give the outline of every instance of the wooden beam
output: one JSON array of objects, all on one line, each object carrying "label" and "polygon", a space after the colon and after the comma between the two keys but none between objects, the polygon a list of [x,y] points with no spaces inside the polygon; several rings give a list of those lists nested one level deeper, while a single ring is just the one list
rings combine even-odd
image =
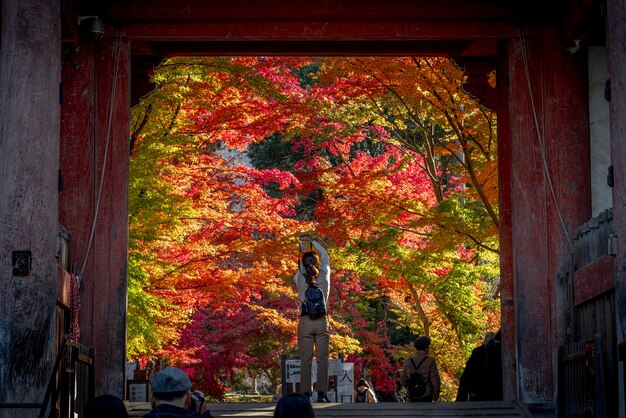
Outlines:
[{"label": "wooden beam", "polygon": [[[516,337],[517,369],[520,400],[525,403],[543,403],[552,401],[554,382],[550,367],[552,357],[549,331],[553,323],[551,308],[554,304],[553,282],[550,271],[548,241],[546,236],[548,217],[546,210],[547,196],[545,177],[526,75],[524,69],[524,57],[526,57],[530,71],[532,93],[536,99],[538,117],[544,116],[541,97],[543,86],[541,67],[542,52],[542,40],[525,41],[525,50],[519,40],[510,41],[509,52],[509,108],[511,155],[511,202],[515,202],[511,209],[511,237],[512,253],[511,266],[514,291]],[[543,132],[543,125],[538,129]]]},{"label": "wooden beam", "polygon": [[466,40],[517,37],[519,24],[515,21],[486,21],[465,19],[458,21],[441,21],[407,20],[404,16],[402,20],[383,20],[315,21],[278,21],[256,20],[219,21],[209,20],[188,23],[172,22],[129,22],[124,25],[124,35],[135,40],[166,41],[261,41],[280,40],[303,41],[404,40]]},{"label": "wooden beam", "polygon": [[512,260],[505,260],[512,265],[502,267],[512,271],[514,281],[515,321],[517,340],[517,369],[521,401],[526,403],[553,404],[556,400],[556,354],[560,337],[558,313],[562,303],[556,280],[559,267],[567,264],[571,237],[576,227],[590,218],[589,147],[586,84],[586,61],[584,55],[572,56],[563,52],[555,29],[547,25],[545,40],[530,39],[509,41],[509,128],[511,151],[511,228]]},{"label": "wooden beam", "polygon": [[601,18],[602,14],[600,1],[595,0],[571,0],[567,2],[562,14],[563,30],[563,37],[568,40],[579,39],[588,39],[602,23]]},{"label": "wooden beam", "polygon": [[[572,270],[565,275],[562,270],[569,270],[574,254],[573,240],[576,229],[592,218],[591,203],[591,169],[589,121],[588,64],[586,48],[573,54],[566,51],[558,29],[552,25],[547,25],[543,51],[544,61],[542,70],[544,91],[538,99],[544,103],[544,139],[550,179],[546,178],[546,190],[548,198],[546,204],[548,249],[549,259],[548,269],[554,289],[554,304],[550,312],[553,317],[554,323],[549,330],[549,345],[556,352],[559,346],[572,342],[571,297],[565,277],[571,278]],[[556,380],[556,368],[552,369]]]},{"label": "wooden beam", "polygon": [[[611,159],[613,166],[614,185],[613,190],[613,222],[617,243],[617,253],[615,259],[615,299],[617,332],[617,344],[626,344],[626,157],[626,102],[626,48],[624,48],[624,30],[626,26],[626,8],[622,1],[607,0],[607,49],[608,71],[611,93],[609,108],[611,144]],[[626,359],[622,359],[622,367],[619,372],[620,415],[624,416],[626,409]]]},{"label": "wooden beam", "polygon": [[[154,56],[163,56],[201,55],[208,56],[245,55],[305,56],[427,56],[438,56],[461,55],[470,45],[471,41],[325,41],[303,42],[287,40],[283,41],[251,42],[243,41],[231,42],[227,41],[203,42],[152,42],[148,43],[147,57]],[[144,49],[133,49],[133,55],[142,55]],[[135,41],[133,45],[138,45]]]},{"label": "wooden beam", "polygon": [[[491,72],[495,70],[495,59],[486,59],[482,58],[478,59],[472,58],[461,60],[463,66],[465,79],[462,85],[462,90],[477,99],[481,105],[494,111],[498,111],[498,92],[496,88],[491,86],[489,82],[489,76]],[[458,58],[456,61],[459,62]]]},{"label": "wooden beam", "polygon": [[[512,234],[512,212],[513,208],[512,197],[512,160],[511,127],[510,114],[507,106],[499,110],[497,115],[498,161],[499,213],[500,219],[500,276],[501,288],[500,292],[502,343],[503,393],[504,399],[508,401],[519,399],[516,363],[516,328],[514,266]],[[498,101],[509,104],[510,93],[509,82],[509,52],[507,43],[503,42],[499,46],[499,56],[497,74]]]},{"label": "wooden beam", "polygon": [[[73,58],[84,65],[77,71],[68,66],[63,71],[66,97],[63,107],[62,156],[64,187],[60,194],[60,221],[72,234],[73,269],[78,275],[85,266],[81,289],[81,342],[96,349],[95,378],[97,394],[108,393],[124,396],[128,226],[127,186],[128,182],[128,157],[130,48],[128,39],[106,38],[99,41],[83,41],[79,52]],[[103,170],[104,176],[102,192],[98,202],[98,194]],[[90,240],[95,219],[95,230],[91,245]]]},{"label": "wooden beam", "polygon": [[[57,261],[55,257],[58,209],[57,187],[58,183],[59,84],[61,63],[59,13],[59,3],[45,0],[7,0],[2,2],[0,50],[0,169],[0,276],[2,280],[2,295],[0,302],[0,403],[38,403],[42,401],[55,358],[55,320],[57,285]],[[14,270],[13,251],[30,251],[30,262],[22,269]],[[37,416],[19,409],[14,411],[2,410],[2,417],[16,417]],[[22,253],[24,262],[29,258],[26,253]]]},{"label": "wooden beam", "polygon": [[58,266],[57,269],[57,303],[61,305],[65,309],[69,310],[71,306],[71,278],[68,272]]},{"label": "wooden beam", "polygon": [[95,160],[94,162],[95,144],[94,135],[95,123],[94,114],[95,110],[94,69],[94,40],[82,42],[80,50],[72,53],[71,58],[81,65],[76,71],[69,62],[64,65],[62,73],[62,84],[64,92],[64,101],[61,107],[60,158],[61,175],[63,186],[59,193],[59,223],[71,232],[72,238],[70,244],[72,264],[69,270],[78,275],[84,267],[87,272],[93,271],[93,252],[87,253],[91,230],[91,224],[95,214],[97,182]]},{"label": "wooden beam", "polygon": [[209,20],[234,20],[238,21],[257,20],[307,20],[316,19],[328,21],[339,20],[380,20],[404,18],[414,20],[463,20],[475,18],[487,20],[497,20],[512,19],[523,16],[530,17],[535,12],[548,9],[544,3],[543,9],[537,7],[538,1],[504,2],[496,0],[476,0],[472,1],[450,0],[443,2],[435,2],[428,0],[397,0],[382,2],[375,0],[327,0],[315,2],[295,2],[287,0],[274,0],[270,2],[260,2],[252,0],[211,1],[195,0],[182,0],[174,2],[165,0],[103,1],[91,10],[117,22],[140,21],[151,22],[167,20],[175,20],[181,22]]},{"label": "wooden beam", "polygon": [[95,88],[96,108],[95,119],[97,181],[105,172],[93,245],[94,258],[97,263],[92,274],[85,277],[85,299],[90,302],[93,314],[92,323],[87,325],[92,331],[92,346],[97,347],[95,372],[96,392],[123,396],[125,392],[126,334],[126,310],[128,267],[128,204],[130,89],[130,43],[128,39],[106,38],[96,43],[95,56]]},{"label": "wooden beam", "polygon": [[603,293],[614,289],[615,282],[614,279],[614,256],[603,256],[574,273],[574,303],[578,305],[587,301]]}]

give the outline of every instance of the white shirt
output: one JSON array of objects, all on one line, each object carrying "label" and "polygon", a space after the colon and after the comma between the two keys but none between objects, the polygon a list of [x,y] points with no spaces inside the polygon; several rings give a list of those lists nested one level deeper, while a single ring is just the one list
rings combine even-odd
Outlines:
[{"label": "white shirt", "polygon": [[[321,244],[314,240],[312,240],[312,245],[318,253],[320,257],[320,262],[321,266],[319,270],[319,274],[316,280],[316,286],[319,287],[324,295],[324,299],[328,307],[328,299],[330,288],[330,263],[328,254]],[[301,303],[304,302],[306,289],[309,287],[304,274],[305,268],[300,260],[300,268],[293,278],[296,284],[299,297]]]}]

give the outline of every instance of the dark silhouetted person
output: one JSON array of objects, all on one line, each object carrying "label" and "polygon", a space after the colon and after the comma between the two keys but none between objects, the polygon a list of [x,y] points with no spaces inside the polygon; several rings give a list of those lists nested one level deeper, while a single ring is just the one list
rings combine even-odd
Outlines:
[{"label": "dark silhouetted person", "polygon": [[484,401],[503,400],[502,379],[501,333],[499,330],[493,339],[485,338],[486,342],[473,350],[471,355],[466,364],[465,369],[460,379],[459,388],[457,394],[457,401]]},{"label": "dark silhouetted person", "polygon": [[145,418],[212,418],[212,416],[206,408],[202,394],[198,391],[192,392],[192,387],[190,379],[184,371],[175,367],[168,366],[154,375],[152,378],[151,395],[151,405],[153,409],[147,414],[142,417]]},{"label": "dark silhouetted person", "polygon": [[438,400],[440,392],[440,378],[435,359],[428,355],[431,339],[426,336],[420,336],[413,343],[417,353],[405,360],[401,376],[401,384],[408,388],[412,380],[411,376],[418,372],[424,384],[422,393],[414,394],[409,389],[409,402],[429,402]]},{"label": "dark silhouetted person", "polygon": [[129,418],[129,415],[123,401],[119,398],[113,395],[101,395],[89,401],[85,406],[83,414],[83,418]]},{"label": "dark silhouetted person", "polygon": [[316,416],[310,401],[308,397],[299,393],[290,393],[283,396],[278,401],[274,410],[273,418],[315,418]]},{"label": "dark silhouetted person", "polygon": [[459,383],[456,400],[458,402],[464,402],[477,399],[477,389],[480,385],[481,376],[480,378],[481,365],[482,365],[484,361],[486,343],[484,343],[473,349],[471,354],[466,363],[465,368],[460,378]]}]

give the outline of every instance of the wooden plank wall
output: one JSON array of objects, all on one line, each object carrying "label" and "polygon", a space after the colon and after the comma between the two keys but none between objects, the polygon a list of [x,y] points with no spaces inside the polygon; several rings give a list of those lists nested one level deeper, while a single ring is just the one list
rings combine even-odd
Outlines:
[{"label": "wooden plank wall", "polygon": [[[596,365],[603,389],[602,397],[598,396],[595,402],[607,412],[607,416],[617,416],[617,361],[615,329],[614,264],[614,256],[608,243],[613,233],[613,214],[610,208],[578,227],[574,234],[574,251],[572,258],[573,280],[568,281],[570,288],[571,318],[568,322],[568,328],[573,330],[569,342],[589,341],[597,337],[604,343],[596,345],[595,349],[604,362]],[[560,393],[568,393],[574,383],[566,377],[560,381],[561,387]],[[561,406],[573,405],[572,401],[561,400]]]},{"label": "wooden plank wall", "polygon": [[[612,93],[609,108],[611,143],[611,159],[614,174],[613,203],[614,228],[617,239],[617,253],[615,259],[615,294],[617,343],[626,341],[626,157],[626,48],[624,44],[624,35],[626,27],[626,6],[622,0],[607,0],[607,46],[608,74]],[[625,382],[624,369],[620,367],[619,375],[620,411],[620,416],[626,416]]]},{"label": "wooden plank wall", "polygon": [[[510,148],[510,166],[500,170],[510,170],[510,175],[501,177],[502,190],[510,189],[510,227],[511,247],[511,259],[502,259],[503,278],[511,276],[513,281],[518,383],[520,400],[529,404],[554,404],[556,400],[557,349],[559,340],[558,309],[562,309],[562,295],[558,293],[556,278],[559,267],[568,261],[568,240],[575,228],[590,218],[589,141],[587,122],[586,59],[584,55],[566,55],[555,28],[546,25],[544,37],[510,41],[508,47],[508,126],[504,128],[509,134]],[[565,226],[564,232],[552,195],[543,162],[545,156]],[[530,94],[524,59],[524,52],[527,59],[534,110]],[[539,143],[535,118],[543,141],[544,154]],[[507,186],[502,183],[508,176],[510,182]],[[499,119],[499,129],[503,129]]]},{"label": "wooden plank wall", "polygon": [[[55,354],[54,340],[57,278],[55,253],[58,209],[57,199],[59,110],[60,50],[59,3],[43,0],[7,0],[2,2],[0,50],[0,275],[2,294],[0,301],[0,402],[41,402],[49,379]],[[14,250],[26,250],[32,253],[32,267],[29,274],[19,277],[13,275],[12,254]],[[29,417],[37,415],[37,410],[2,411],[2,417]]]}]

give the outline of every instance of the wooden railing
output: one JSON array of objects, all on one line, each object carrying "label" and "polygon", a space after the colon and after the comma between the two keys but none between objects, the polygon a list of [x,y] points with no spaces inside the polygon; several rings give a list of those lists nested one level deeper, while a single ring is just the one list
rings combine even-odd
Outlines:
[{"label": "wooden railing", "polygon": [[606,392],[604,373],[605,369],[601,335],[597,334],[590,340],[559,347],[559,377],[558,414],[559,418],[607,417],[605,396]]},{"label": "wooden railing", "polygon": [[39,418],[43,418],[48,411],[48,417],[73,418],[77,415],[81,416],[85,405],[94,395],[94,349],[77,343],[65,337],[59,349],[53,370],[40,411]]},{"label": "wooden railing", "polygon": [[611,255],[613,251],[612,246],[613,234],[613,213],[612,209],[607,209],[589,221],[577,228],[574,234],[574,270],[578,270],[600,258],[607,255]]}]

